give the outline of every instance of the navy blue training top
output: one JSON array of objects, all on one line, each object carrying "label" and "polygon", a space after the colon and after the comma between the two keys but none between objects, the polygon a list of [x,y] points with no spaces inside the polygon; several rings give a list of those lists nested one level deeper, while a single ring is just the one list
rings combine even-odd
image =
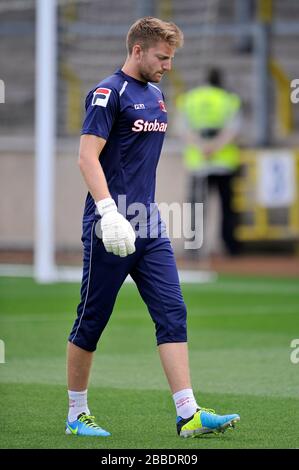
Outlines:
[{"label": "navy blue training top", "polygon": [[[132,203],[141,202],[148,208],[154,202],[155,192],[156,171],[167,126],[167,114],[162,93],[160,89],[154,85],[137,80],[119,70],[102,81],[88,93],[85,104],[86,114],[81,134],[91,134],[104,138],[106,143],[101,153],[100,160],[108,185],[112,197],[117,204],[119,195],[126,195],[127,206]],[[95,214],[95,203],[90,193],[88,193],[85,205],[84,218],[89,218]]]}]

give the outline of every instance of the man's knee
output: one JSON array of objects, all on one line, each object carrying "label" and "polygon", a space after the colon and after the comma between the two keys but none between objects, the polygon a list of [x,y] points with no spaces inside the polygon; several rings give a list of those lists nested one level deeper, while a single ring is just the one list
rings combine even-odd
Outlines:
[{"label": "man's knee", "polygon": [[180,302],[164,317],[164,321],[156,324],[156,330],[157,344],[159,345],[164,343],[179,342],[187,342],[187,323],[186,325],[187,312],[186,307],[184,302]]}]

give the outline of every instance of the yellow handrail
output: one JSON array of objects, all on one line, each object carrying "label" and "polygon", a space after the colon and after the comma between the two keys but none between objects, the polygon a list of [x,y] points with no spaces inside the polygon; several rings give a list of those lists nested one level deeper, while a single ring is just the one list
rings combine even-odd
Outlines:
[{"label": "yellow handrail", "polygon": [[256,2],[257,6],[257,19],[262,22],[265,23],[269,23],[272,21],[273,13],[273,4],[272,0],[259,0]]},{"label": "yellow handrail", "polygon": [[66,126],[68,133],[73,134],[77,134],[81,127],[82,121],[81,96],[81,82],[76,73],[72,70],[70,66],[65,63],[61,63],[60,67],[62,78],[66,81],[67,85],[67,107]]},{"label": "yellow handrail", "polygon": [[291,101],[289,97],[290,80],[279,63],[272,58],[269,62],[269,68],[272,75],[277,85],[277,92],[276,107],[277,113],[283,134],[285,136],[290,134],[294,127],[293,113]]}]

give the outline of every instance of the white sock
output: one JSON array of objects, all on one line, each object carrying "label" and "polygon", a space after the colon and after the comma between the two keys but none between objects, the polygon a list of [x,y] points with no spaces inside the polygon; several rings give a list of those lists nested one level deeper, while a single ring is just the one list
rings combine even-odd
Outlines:
[{"label": "white sock", "polygon": [[80,413],[84,412],[89,415],[90,413],[87,403],[87,390],[81,392],[73,391],[68,391],[69,401],[69,409],[68,418],[69,422],[75,421]]},{"label": "white sock", "polygon": [[194,397],[193,390],[191,389],[184,389],[180,391],[179,391],[174,394],[173,393],[174,404],[175,402],[177,416],[180,416],[185,419],[191,417],[196,411],[196,410],[201,407],[198,406]]}]

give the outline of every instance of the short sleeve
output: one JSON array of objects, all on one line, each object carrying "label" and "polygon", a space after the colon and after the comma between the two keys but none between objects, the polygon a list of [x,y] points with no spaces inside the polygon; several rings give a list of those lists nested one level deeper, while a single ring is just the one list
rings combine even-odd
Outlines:
[{"label": "short sleeve", "polygon": [[86,109],[86,114],[82,129],[81,134],[92,134],[107,140],[118,113],[119,105],[119,98],[116,90],[99,86],[98,88],[90,92],[87,96],[85,105]]}]

